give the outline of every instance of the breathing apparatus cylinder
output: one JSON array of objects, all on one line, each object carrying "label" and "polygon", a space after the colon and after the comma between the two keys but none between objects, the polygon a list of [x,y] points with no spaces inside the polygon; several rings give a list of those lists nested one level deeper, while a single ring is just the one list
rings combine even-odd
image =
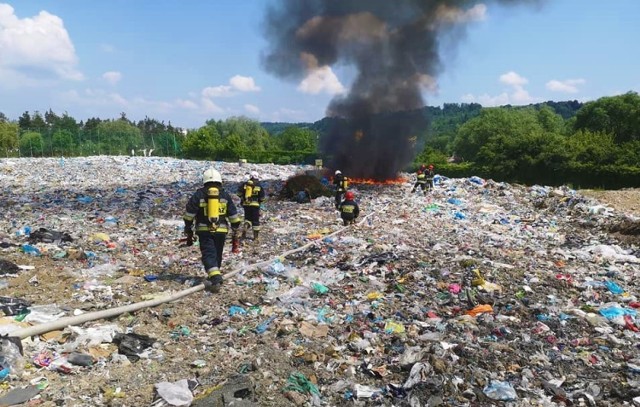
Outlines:
[{"label": "breathing apparatus cylinder", "polygon": [[219,210],[220,204],[219,200],[220,198],[219,193],[219,189],[215,187],[210,187],[207,191],[207,215],[208,219],[211,224],[210,229],[213,230],[217,229],[219,218]]},{"label": "breathing apparatus cylinder", "polygon": [[343,189],[346,191],[348,188],[349,181],[347,177],[344,177],[343,182]]},{"label": "breathing apparatus cylinder", "polygon": [[245,185],[244,197],[245,201],[249,201],[251,198],[253,194],[253,183],[250,181],[248,181]]}]

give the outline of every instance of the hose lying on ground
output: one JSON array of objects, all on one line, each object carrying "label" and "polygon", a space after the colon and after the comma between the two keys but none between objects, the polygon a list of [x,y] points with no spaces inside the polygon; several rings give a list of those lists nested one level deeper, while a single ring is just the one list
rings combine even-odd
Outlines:
[{"label": "hose lying on ground", "polygon": [[[17,338],[21,340],[29,337],[43,334],[49,332],[63,329],[68,326],[73,326],[100,319],[110,318],[125,313],[137,311],[144,308],[154,307],[161,304],[175,301],[205,289],[204,283],[191,288],[174,293],[165,297],[155,299],[89,313],[63,318],[50,322],[16,330],[10,333],[10,338]],[[223,279],[227,279],[238,273],[249,271],[270,264],[274,259],[268,260],[237,268],[223,275]],[[283,253],[275,258],[283,258],[312,246],[317,242],[313,241]],[[350,226],[345,226],[328,235],[323,238],[334,236],[348,229]],[[362,218],[358,225],[364,223],[367,218],[385,209],[388,205],[378,211],[375,211]]]}]

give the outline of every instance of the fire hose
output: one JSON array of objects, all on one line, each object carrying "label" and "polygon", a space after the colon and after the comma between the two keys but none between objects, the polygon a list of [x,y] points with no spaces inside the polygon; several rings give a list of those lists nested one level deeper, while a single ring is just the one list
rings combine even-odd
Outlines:
[{"label": "fire hose", "polygon": [[[154,307],[161,304],[175,301],[205,289],[205,285],[201,284],[175,293],[167,296],[155,299],[89,313],[63,318],[50,322],[16,330],[10,333],[8,337],[4,337],[17,345],[22,353],[21,340],[30,337],[65,328],[69,326],[73,326],[100,319],[107,319],[125,313],[134,312],[145,308]],[[237,268],[223,275],[223,279],[228,279],[239,273],[253,270],[269,264],[274,260],[271,259]],[[284,252],[275,258],[284,258],[290,255],[304,250],[316,244],[316,240],[291,250]],[[339,234],[348,229],[351,226],[345,226],[323,237],[331,237]],[[373,212],[364,217],[356,225],[361,225],[371,216],[378,212],[382,212],[388,205],[383,208]]]}]

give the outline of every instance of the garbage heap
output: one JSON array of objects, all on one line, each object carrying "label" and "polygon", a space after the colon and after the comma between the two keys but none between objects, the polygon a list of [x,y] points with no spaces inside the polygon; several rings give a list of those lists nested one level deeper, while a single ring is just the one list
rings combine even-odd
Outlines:
[{"label": "garbage heap", "polygon": [[[225,248],[224,273],[236,272],[216,295],[200,292],[178,301],[21,340],[23,356],[9,340],[1,340],[0,406],[27,402],[44,406],[219,405],[395,405],[399,406],[546,405],[618,406],[640,404],[640,344],[639,319],[640,251],[633,241],[621,241],[609,232],[609,225],[631,218],[567,188],[511,185],[478,178],[448,179],[437,175],[435,191],[427,196],[410,193],[411,183],[353,188],[362,211],[357,225],[344,229],[330,197],[320,197],[305,205],[269,198],[263,208],[264,227],[259,241],[245,240],[238,255]],[[270,195],[275,197],[288,177],[311,168],[290,166],[246,165],[141,157],[95,157],[66,159],[0,160],[0,258],[1,334],[10,334],[23,327],[175,293],[200,283],[204,276],[197,247],[180,247],[184,204],[199,184],[202,171],[211,165],[221,169],[226,187],[233,192],[248,169],[259,171]]]}]

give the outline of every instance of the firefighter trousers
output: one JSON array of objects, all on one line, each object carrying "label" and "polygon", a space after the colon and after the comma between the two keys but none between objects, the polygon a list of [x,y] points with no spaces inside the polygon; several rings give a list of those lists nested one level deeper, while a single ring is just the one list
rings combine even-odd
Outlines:
[{"label": "firefighter trousers", "polygon": [[213,269],[220,269],[222,263],[223,251],[226,237],[226,233],[197,232],[202,258],[202,262],[207,273]]}]

